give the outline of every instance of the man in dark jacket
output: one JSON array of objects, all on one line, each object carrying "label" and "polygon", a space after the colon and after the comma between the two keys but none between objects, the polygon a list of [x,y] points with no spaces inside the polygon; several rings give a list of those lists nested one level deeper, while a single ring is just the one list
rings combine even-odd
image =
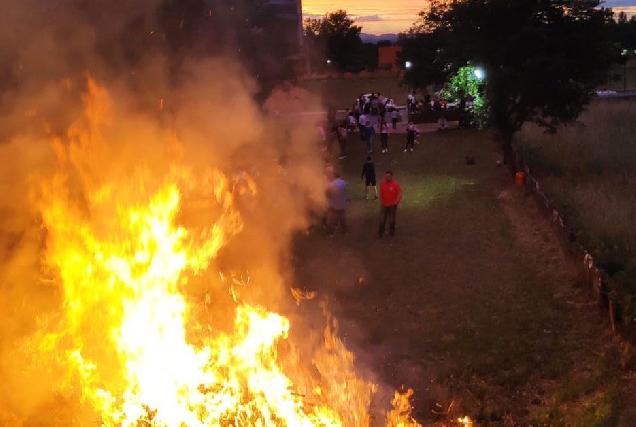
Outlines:
[{"label": "man in dark jacket", "polygon": [[366,162],[363,165],[361,179],[365,179],[365,199],[369,199],[369,187],[373,187],[375,194],[375,199],[379,198],[378,197],[378,190],[376,184],[376,171],[374,163],[371,156],[367,156]]}]

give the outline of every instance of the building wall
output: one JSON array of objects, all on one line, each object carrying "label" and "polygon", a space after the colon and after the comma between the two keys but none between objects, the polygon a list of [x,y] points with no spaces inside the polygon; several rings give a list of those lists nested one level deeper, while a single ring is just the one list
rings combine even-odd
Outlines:
[{"label": "building wall", "polygon": [[398,62],[398,58],[399,54],[402,50],[402,46],[378,46],[378,67],[381,69],[389,69],[393,71],[397,71],[403,67]]},{"label": "building wall", "polygon": [[285,38],[287,42],[294,38],[298,48],[297,53],[291,58],[287,58],[294,61],[301,74],[307,69],[307,59],[304,48],[303,43],[304,38],[303,33],[302,0],[264,0],[265,7],[273,11],[289,25],[284,28],[280,28],[280,36]]}]

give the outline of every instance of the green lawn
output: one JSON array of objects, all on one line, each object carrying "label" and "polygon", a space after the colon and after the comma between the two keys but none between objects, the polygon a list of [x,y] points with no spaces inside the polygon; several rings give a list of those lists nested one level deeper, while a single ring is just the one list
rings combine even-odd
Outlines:
[{"label": "green lawn", "polygon": [[342,109],[351,108],[352,103],[358,98],[361,93],[379,92],[387,97],[392,98],[399,105],[405,105],[408,88],[400,86],[399,77],[394,76],[390,77],[358,77],[347,79],[309,80],[302,82],[302,86],[311,92],[321,96],[325,105],[332,105],[338,109]]},{"label": "green lawn", "polygon": [[[404,135],[392,135],[390,154],[376,156],[377,171],[393,170],[405,193],[399,212],[396,238],[380,240],[376,237],[378,202],[363,200],[364,190],[359,174],[364,154],[356,139],[351,142],[351,156],[338,166],[349,183],[348,235],[329,238],[318,232],[299,239],[296,250],[297,281],[329,301],[339,320],[345,341],[356,353],[361,366],[375,373],[377,381],[393,389],[403,384],[415,389],[414,414],[426,425],[466,414],[481,424],[524,425],[617,425],[634,425],[636,418],[630,402],[629,384],[620,367],[627,349],[613,341],[607,325],[580,284],[572,261],[565,253],[533,201],[512,184],[506,170],[494,166],[498,155],[489,134],[475,131],[452,131],[424,135],[414,154],[405,154],[399,149]],[[476,166],[466,166],[464,159],[468,155],[476,156]]]}]

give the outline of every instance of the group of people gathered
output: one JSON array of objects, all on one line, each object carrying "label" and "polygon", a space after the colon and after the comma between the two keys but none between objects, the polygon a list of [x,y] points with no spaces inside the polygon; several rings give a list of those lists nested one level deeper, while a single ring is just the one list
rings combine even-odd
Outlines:
[{"label": "group of people gathered", "polygon": [[[397,125],[400,118],[399,113],[391,100],[379,94],[361,95],[347,112],[344,119],[336,120],[335,110],[328,111],[326,129],[320,126],[319,130],[328,155],[337,156],[333,149],[333,142],[337,140],[339,149],[337,155],[340,160],[347,158],[347,146],[351,136],[357,133],[363,142],[367,157],[362,166],[361,178],[365,184],[365,199],[380,200],[381,213],[377,233],[379,238],[383,237],[388,224],[388,236],[395,236],[397,207],[402,198],[402,189],[390,170],[386,170],[383,181],[377,186],[376,169],[372,156],[376,137],[379,134],[381,154],[389,153],[389,134],[397,130]],[[328,209],[323,219],[326,233],[332,236],[337,229],[341,234],[346,234],[348,230],[346,216],[347,194],[347,183],[328,160],[326,169]],[[416,138],[419,131],[413,123],[409,123],[406,128],[404,152],[412,152],[417,143]]]},{"label": "group of people gathered", "polygon": [[[378,238],[383,238],[388,220],[388,233],[391,237],[395,235],[396,227],[396,217],[398,205],[402,198],[402,188],[394,178],[391,169],[385,172],[384,180],[379,184],[379,192],[376,180],[376,168],[371,156],[367,156],[366,161],[363,165],[361,177],[365,182],[365,199],[369,200],[369,190],[373,189],[375,199],[380,201],[380,219],[377,232]],[[348,233],[348,227],[346,216],[347,195],[346,197],[347,183],[333,167],[327,166],[327,177],[328,181],[326,193],[328,204],[328,208],[324,218],[324,224],[327,235],[333,236],[336,229],[342,234]]]}]

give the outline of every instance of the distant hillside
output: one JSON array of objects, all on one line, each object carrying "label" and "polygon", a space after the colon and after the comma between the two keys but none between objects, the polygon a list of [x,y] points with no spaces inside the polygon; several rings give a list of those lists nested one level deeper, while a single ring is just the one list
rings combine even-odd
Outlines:
[{"label": "distant hillside", "polygon": [[364,43],[377,43],[381,41],[389,41],[393,43],[397,42],[398,38],[398,34],[387,34],[375,35],[371,34],[361,33],[360,36]]}]

